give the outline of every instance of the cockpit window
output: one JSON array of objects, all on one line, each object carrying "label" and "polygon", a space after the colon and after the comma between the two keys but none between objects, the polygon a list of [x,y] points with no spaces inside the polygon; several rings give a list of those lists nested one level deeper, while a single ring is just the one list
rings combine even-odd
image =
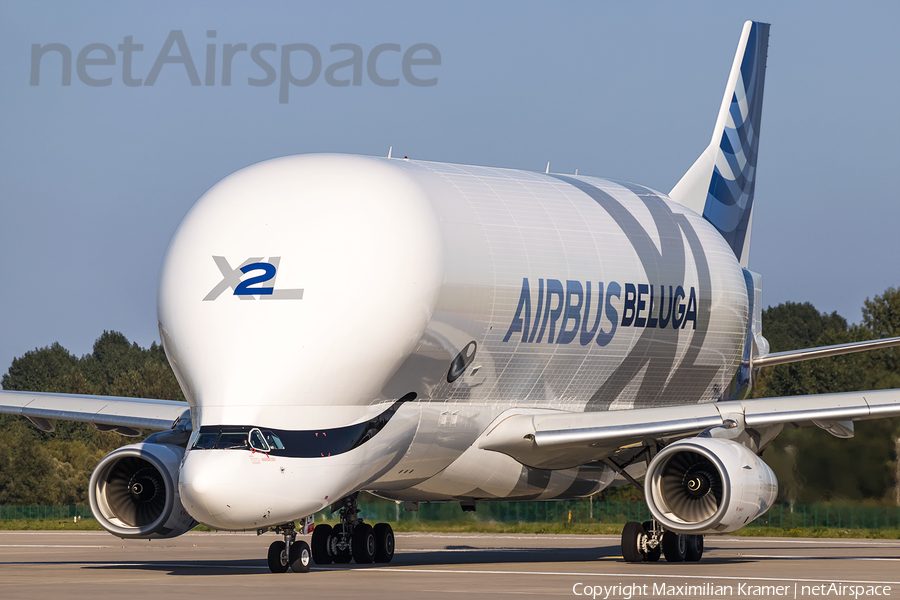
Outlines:
[{"label": "cockpit window", "polygon": [[280,438],[273,432],[268,430],[265,430],[262,432],[270,448],[279,450],[283,450],[284,446]]},{"label": "cockpit window", "polygon": [[249,451],[264,452],[273,456],[308,458],[328,457],[347,452],[361,445],[376,435],[388,422],[404,402],[414,400],[415,394],[409,394],[396,402],[379,415],[367,421],[343,427],[321,430],[295,430],[267,429],[251,426],[215,425],[202,427],[192,447],[193,450],[222,449],[241,449]]},{"label": "cockpit window", "polygon": [[259,429],[255,428],[250,431],[249,438],[250,447],[257,451],[266,452],[270,451],[270,448],[263,435]]},{"label": "cockpit window", "polygon": [[244,431],[222,431],[219,436],[216,446],[216,448],[223,449],[249,449],[248,442],[248,434]]},{"label": "cockpit window", "polygon": [[[248,428],[238,427],[221,427],[207,431],[202,428],[200,433],[192,447],[194,449],[239,449],[250,450],[251,448],[249,441]],[[254,429],[260,437],[259,430]]]},{"label": "cockpit window", "polygon": [[206,433],[200,432],[196,439],[196,440],[192,447],[200,449],[210,449],[215,447],[218,436],[218,433]]}]

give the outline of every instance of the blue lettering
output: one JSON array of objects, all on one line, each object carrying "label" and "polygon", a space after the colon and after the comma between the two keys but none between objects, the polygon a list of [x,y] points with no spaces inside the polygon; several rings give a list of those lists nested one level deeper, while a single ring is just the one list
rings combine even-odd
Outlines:
[{"label": "blue lettering", "polygon": [[604,287],[603,281],[599,283],[598,296],[597,311],[593,327],[589,332],[587,329],[591,303],[591,283],[589,280],[586,284],[586,291],[584,307],[584,314],[582,322],[582,328],[579,341],[582,346],[589,344],[593,338],[599,326],[600,319],[603,311],[603,305],[604,297],[603,293]]},{"label": "blue lettering", "polygon": [[660,285],[661,291],[659,319],[659,328],[664,328],[667,326],[672,315],[673,299],[673,290],[672,286],[669,286],[669,299],[668,308],[664,319],[662,311],[665,304],[665,286]]},{"label": "blue lettering", "polygon": [[[538,330],[538,322],[541,318],[544,292],[544,279],[539,279],[538,301],[535,316],[535,321],[532,329],[530,338],[528,340],[529,343],[533,342]],[[543,326],[541,329],[541,335],[543,335]]]},{"label": "blue lettering", "polygon": [[[531,303],[529,282],[527,278],[523,278],[522,288],[519,301],[516,312],[509,329],[502,342],[507,342],[514,332],[522,331],[522,343],[526,342],[530,323],[530,307]],[[524,309],[524,319],[521,317]]]},{"label": "blue lettering", "polygon": [[601,329],[598,333],[596,338],[596,342],[599,346],[604,347],[611,341],[617,329],[618,313],[611,301],[612,297],[620,298],[621,292],[621,286],[616,282],[610,282],[607,287],[606,304],[605,311],[606,309],[607,319],[611,322],[612,326],[611,330],[607,333]]},{"label": "blue lettering", "polygon": [[[626,283],[625,286],[625,298],[623,310],[623,315],[621,323],[622,326],[631,326],[635,317],[635,306],[637,294],[634,284]],[[609,316],[609,311],[607,311],[607,315]]]},{"label": "blue lettering", "polygon": [[645,308],[646,302],[642,299],[643,295],[648,294],[649,286],[646,284],[639,284],[638,287],[634,326],[642,328],[646,327],[646,318],[640,316],[640,312]]},{"label": "blue lettering", "polygon": [[274,278],[276,273],[276,267],[270,263],[260,262],[244,265],[240,270],[243,274],[258,270],[265,271],[262,275],[254,276],[242,281],[234,290],[233,295],[241,296],[246,295],[272,295],[274,291],[274,287],[251,287],[270,280]]},{"label": "blue lettering", "polygon": [[[685,329],[689,320],[696,330],[699,310],[697,293],[695,287],[669,286],[659,285],[658,296],[652,284],[627,283],[623,286],[616,282],[598,282],[595,302],[591,281],[566,280],[564,284],[558,279],[538,279],[537,308],[532,319],[532,302],[530,280],[526,277],[522,281],[518,305],[502,342],[509,342],[515,334],[521,334],[521,343],[542,343],[549,322],[548,344],[568,344],[577,338],[581,346],[586,346],[593,341],[603,348],[611,342],[618,327],[662,328]],[[265,275],[249,279],[237,290],[235,294],[267,294],[267,288],[249,287],[274,277],[274,267],[266,263],[256,263],[242,268],[245,273],[254,268],[265,271]],[[605,318],[611,325],[610,331],[604,331],[600,322]],[[597,305],[592,326],[590,322],[592,303]],[[620,309],[613,305],[613,298],[621,300]]]},{"label": "blue lettering", "polygon": [[[562,283],[558,280],[552,279],[547,279],[547,293],[545,309],[545,315],[549,313],[550,329],[548,339],[548,343],[554,343],[554,339],[556,327],[556,323],[562,314],[564,309],[564,302],[565,294]],[[552,296],[558,296],[558,302],[557,307],[551,310]],[[538,337],[538,342],[543,332],[543,323],[542,330]]]},{"label": "blue lettering", "polygon": [[652,285],[649,287],[650,297],[648,308],[647,327],[650,328],[657,328],[657,318],[653,316],[654,298],[653,286]]},{"label": "blue lettering", "polygon": [[674,300],[674,306],[672,320],[673,328],[677,329],[681,327],[683,318],[684,318],[685,308],[681,301],[686,295],[682,286],[677,286],[675,291]]},{"label": "blue lettering", "polygon": [[688,301],[687,308],[681,327],[685,328],[687,321],[692,321],[693,323],[692,329],[696,329],[697,313],[696,315],[697,308],[695,290],[692,286],[690,289],[690,296]]},{"label": "blue lettering", "polygon": [[[565,311],[556,344],[567,344],[571,342],[578,333],[581,322],[581,311],[584,301],[584,294],[582,285],[579,281],[567,280],[566,284],[565,307]],[[567,331],[567,324],[570,320],[575,321],[572,331]],[[573,306],[571,301],[573,297],[577,297],[577,304]]]}]

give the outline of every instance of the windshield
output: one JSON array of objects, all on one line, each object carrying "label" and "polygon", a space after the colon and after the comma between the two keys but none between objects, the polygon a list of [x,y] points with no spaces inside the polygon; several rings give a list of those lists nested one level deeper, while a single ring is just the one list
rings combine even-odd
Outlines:
[{"label": "windshield", "polygon": [[266,428],[249,425],[245,426],[229,425],[209,425],[201,426],[192,446],[191,450],[223,449],[262,452],[268,455],[299,458],[323,458],[345,453],[365,443],[383,429],[402,404],[415,399],[415,394],[411,393],[395,402],[390,407],[371,419],[342,427],[314,430],[289,430]]},{"label": "windshield", "polygon": [[284,446],[278,435],[270,430],[245,427],[224,427],[214,431],[201,431],[191,449],[229,449],[252,450],[263,452],[268,452],[272,450],[283,450]]}]

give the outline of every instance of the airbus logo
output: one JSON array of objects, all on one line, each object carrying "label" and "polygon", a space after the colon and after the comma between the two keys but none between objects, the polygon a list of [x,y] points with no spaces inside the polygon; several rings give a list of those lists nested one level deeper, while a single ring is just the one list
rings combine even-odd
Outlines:
[{"label": "airbus logo", "polygon": [[233,291],[233,295],[243,300],[266,299],[275,300],[299,300],[303,298],[304,289],[275,289],[275,281],[281,257],[269,257],[268,262],[263,262],[263,257],[249,257],[234,269],[223,256],[212,256],[212,257],[222,276],[222,280],[214,286],[202,301],[214,301],[230,287]]},{"label": "airbus logo", "polygon": [[[568,280],[564,283],[555,279],[538,279],[537,306],[533,321],[531,317],[532,296],[528,277],[523,280],[517,311],[502,342],[508,342],[515,333],[521,332],[521,343],[541,343],[546,329],[549,329],[547,343],[568,344],[577,338],[582,347],[594,340],[601,348],[609,344],[619,326],[656,329],[685,329],[690,321],[692,329],[696,329],[698,314],[697,294],[693,287],[659,285],[657,294],[655,285],[626,283],[624,287],[624,302],[614,304],[611,298],[622,298],[623,287],[617,282],[608,282],[604,297],[604,282],[599,282],[596,288],[596,303],[592,303],[592,286],[590,281],[584,282]],[[604,309],[611,329],[607,330],[600,326]],[[595,304],[593,326],[588,329],[592,304]],[[619,309],[623,316],[619,322]],[[555,296],[555,307],[551,308]]]}]

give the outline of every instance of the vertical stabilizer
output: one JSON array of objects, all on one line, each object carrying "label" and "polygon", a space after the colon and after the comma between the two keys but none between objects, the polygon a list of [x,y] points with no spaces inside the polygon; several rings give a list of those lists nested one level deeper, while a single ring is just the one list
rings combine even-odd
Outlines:
[{"label": "vertical stabilizer", "polygon": [[757,160],[769,30],[769,24],[747,21],[743,29],[710,144],[669,194],[671,198],[700,214],[717,228],[729,244],[743,267],[747,268]]}]

